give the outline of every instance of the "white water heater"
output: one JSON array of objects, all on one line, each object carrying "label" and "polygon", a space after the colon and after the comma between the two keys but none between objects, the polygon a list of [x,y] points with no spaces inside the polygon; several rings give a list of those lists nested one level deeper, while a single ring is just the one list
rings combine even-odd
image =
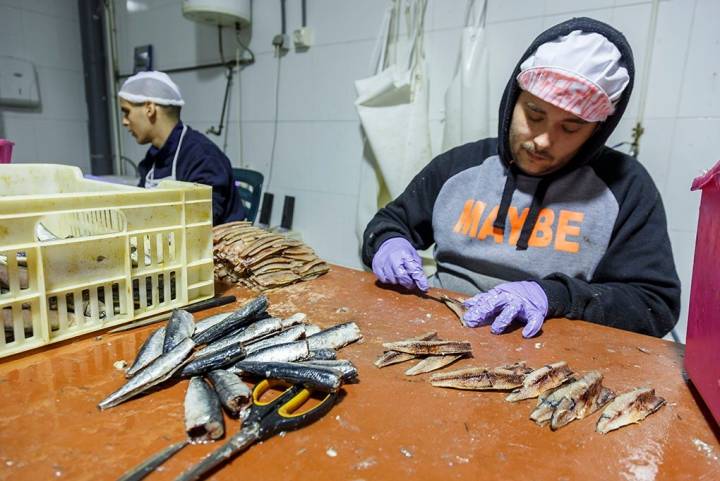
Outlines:
[{"label": "white water heater", "polygon": [[231,26],[238,24],[244,28],[250,25],[251,21],[251,0],[183,0],[182,9],[183,14],[187,19],[203,23],[209,23],[214,25]]}]

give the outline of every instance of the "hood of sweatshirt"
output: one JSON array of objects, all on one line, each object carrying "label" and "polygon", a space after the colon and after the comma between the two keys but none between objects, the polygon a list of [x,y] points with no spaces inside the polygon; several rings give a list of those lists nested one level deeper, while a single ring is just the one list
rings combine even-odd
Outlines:
[{"label": "hood of sweatshirt", "polygon": [[555,179],[592,161],[605,147],[605,143],[618,124],[628,104],[633,87],[635,73],[632,50],[627,40],[621,32],[604,23],[590,18],[582,17],[565,21],[542,32],[530,45],[517,63],[504,90],[499,109],[498,136],[498,153],[507,173],[506,181],[500,206],[494,227],[504,231],[507,215],[515,188],[517,175],[522,174],[514,164],[509,143],[509,133],[514,108],[521,91],[516,79],[520,71],[520,65],[542,45],[577,30],[584,32],[593,32],[601,34],[616,46],[620,52],[622,65],[627,69],[630,79],[615,107],[614,113],[601,123],[595,131],[566,166],[540,178],[531,206],[521,232],[517,245],[517,250],[525,250],[543,204],[543,198],[548,186]]}]

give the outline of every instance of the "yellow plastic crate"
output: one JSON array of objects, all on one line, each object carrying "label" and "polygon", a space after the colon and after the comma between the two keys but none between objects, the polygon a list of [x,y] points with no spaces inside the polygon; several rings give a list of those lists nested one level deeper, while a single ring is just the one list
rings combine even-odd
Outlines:
[{"label": "yellow plastic crate", "polygon": [[155,315],[214,296],[212,241],[212,190],[208,186],[176,181],[162,181],[157,189],[150,190],[84,179],[78,167],[41,164],[0,164],[0,307],[4,328],[0,336],[0,357],[6,356],[138,319]]}]

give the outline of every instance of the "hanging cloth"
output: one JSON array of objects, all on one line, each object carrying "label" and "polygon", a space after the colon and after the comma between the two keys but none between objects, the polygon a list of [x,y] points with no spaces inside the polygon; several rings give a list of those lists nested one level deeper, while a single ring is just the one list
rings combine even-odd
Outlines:
[{"label": "hanging cloth", "polygon": [[401,0],[393,0],[387,11],[373,57],[374,63],[374,75],[354,82],[358,95],[355,102],[365,137],[364,158],[361,169],[356,228],[360,240],[367,224],[379,208],[400,195],[411,180],[431,159],[431,151],[428,106],[428,84],[423,46],[423,29],[427,0],[405,0],[406,35],[400,35]]},{"label": "hanging cloth", "polygon": [[445,116],[442,148],[443,152],[460,145],[490,136],[488,96],[489,98],[489,77],[488,48],[486,38],[486,24],[487,0],[469,0],[466,13],[466,26],[463,28],[455,74],[445,95]]}]

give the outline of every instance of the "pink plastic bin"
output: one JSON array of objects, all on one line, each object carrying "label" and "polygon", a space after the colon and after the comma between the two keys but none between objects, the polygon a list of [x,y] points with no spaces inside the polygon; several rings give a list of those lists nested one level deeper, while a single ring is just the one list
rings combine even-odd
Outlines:
[{"label": "pink plastic bin", "polygon": [[715,418],[716,422],[720,423],[720,160],[710,171],[694,180],[690,190],[702,189],[690,298],[685,360],[685,367],[692,381]]},{"label": "pink plastic bin", "polygon": [[0,164],[7,164],[11,162],[12,154],[14,143],[8,140],[4,139],[0,139]]}]

